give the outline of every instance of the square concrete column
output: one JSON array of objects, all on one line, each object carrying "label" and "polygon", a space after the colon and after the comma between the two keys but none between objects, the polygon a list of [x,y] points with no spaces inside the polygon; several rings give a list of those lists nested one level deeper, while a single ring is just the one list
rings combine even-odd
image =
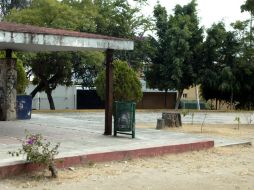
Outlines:
[{"label": "square concrete column", "polygon": [[16,90],[17,76],[16,63],[16,59],[7,58],[5,59],[0,59],[0,120],[2,121],[15,120],[16,118]]}]

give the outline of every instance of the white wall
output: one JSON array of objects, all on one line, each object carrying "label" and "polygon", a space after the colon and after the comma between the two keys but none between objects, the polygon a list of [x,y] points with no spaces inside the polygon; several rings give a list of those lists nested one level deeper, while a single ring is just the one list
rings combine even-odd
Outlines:
[{"label": "white wall", "polygon": [[[76,109],[76,86],[72,86],[68,87],[64,86],[59,86],[52,92],[52,96],[55,104],[55,108],[58,109]],[[32,105],[32,109],[38,109],[36,110],[45,109],[50,109],[47,96],[44,92],[38,92],[34,98],[33,99]],[[30,84],[26,90],[26,94],[30,94],[36,86]]]}]

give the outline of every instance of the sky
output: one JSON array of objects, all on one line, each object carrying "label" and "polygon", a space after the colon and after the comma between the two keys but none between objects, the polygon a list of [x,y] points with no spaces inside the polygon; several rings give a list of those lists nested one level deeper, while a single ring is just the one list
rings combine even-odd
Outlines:
[{"label": "sky", "polygon": [[[249,14],[245,12],[241,14],[240,6],[247,0],[197,0],[197,4],[198,16],[200,18],[200,22],[202,26],[205,26],[205,28],[209,28],[212,24],[220,21],[223,20],[228,28],[230,28],[230,23],[231,23],[237,20],[245,20],[249,18]],[[167,9],[168,13],[172,13],[172,11],[174,8],[176,4],[184,5],[189,3],[192,0],[158,0],[163,7],[164,6]],[[151,17],[153,14],[153,7],[157,4],[157,0],[147,0],[149,5],[144,8],[143,12],[146,16],[150,15]]]}]

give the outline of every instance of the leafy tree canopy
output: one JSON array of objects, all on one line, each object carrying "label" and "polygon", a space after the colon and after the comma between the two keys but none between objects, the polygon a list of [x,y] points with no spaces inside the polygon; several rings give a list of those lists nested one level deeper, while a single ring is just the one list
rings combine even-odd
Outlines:
[{"label": "leafy tree canopy", "polygon": [[[130,68],[126,62],[118,60],[117,60],[113,62],[113,99],[116,101],[132,101],[137,102],[141,100],[142,96],[142,87],[140,82],[135,71]],[[101,98],[103,101],[105,98],[105,71],[102,71],[98,76],[95,83],[96,85],[96,89],[98,94]]]},{"label": "leafy tree canopy", "polygon": [[[168,15],[165,8],[158,4],[157,5],[154,10],[154,14],[156,21],[156,27],[158,39],[155,39],[151,41],[155,49],[155,55],[151,58],[154,65],[151,66],[151,70],[146,73],[146,78],[151,87],[165,90],[174,89],[178,90],[178,95],[175,108],[177,109],[179,105],[183,90],[198,82],[198,73],[201,62],[200,48],[202,48],[203,34],[203,29],[199,27],[199,22],[196,9],[196,3],[194,0],[184,6],[176,5],[173,15]],[[157,82],[154,82],[156,78]]]},{"label": "leafy tree canopy", "polygon": [[30,5],[31,1],[32,0],[0,0],[0,16],[2,17],[7,15],[8,13],[9,15],[10,10],[14,8],[17,9],[22,9]]},{"label": "leafy tree canopy", "polygon": [[84,88],[92,88],[95,86],[94,83],[97,76],[99,72],[103,70],[103,65],[105,57],[103,53],[99,52],[90,51],[86,51],[84,52],[72,53],[72,57],[71,61],[73,65],[73,78],[74,82],[76,85],[80,85]]},{"label": "leafy tree canopy", "polygon": [[247,11],[250,12],[253,16],[254,10],[254,0],[247,0],[244,2],[246,3],[241,6],[242,13],[243,11]]},{"label": "leafy tree canopy", "polygon": [[90,31],[95,31],[95,27],[94,23],[90,19],[90,11],[87,16],[85,11],[83,12],[56,0],[33,0],[30,7],[20,10],[16,9],[12,9],[9,15],[4,19],[11,22],[35,25],[45,27],[49,27],[67,29],[75,30]]}]

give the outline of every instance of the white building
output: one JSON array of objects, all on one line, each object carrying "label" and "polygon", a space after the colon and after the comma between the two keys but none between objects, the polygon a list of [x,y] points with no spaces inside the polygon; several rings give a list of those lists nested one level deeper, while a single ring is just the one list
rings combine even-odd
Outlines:
[{"label": "white building", "polygon": [[[67,86],[58,86],[52,93],[52,95],[56,109],[76,109],[77,102],[76,101],[77,91],[77,87],[75,86],[65,87]],[[47,96],[45,92],[38,92],[34,98],[33,97],[32,105],[32,109],[41,110],[46,109],[50,109],[48,100]],[[35,88],[37,86],[31,85],[29,85],[26,90],[26,94],[30,94]]]}]

